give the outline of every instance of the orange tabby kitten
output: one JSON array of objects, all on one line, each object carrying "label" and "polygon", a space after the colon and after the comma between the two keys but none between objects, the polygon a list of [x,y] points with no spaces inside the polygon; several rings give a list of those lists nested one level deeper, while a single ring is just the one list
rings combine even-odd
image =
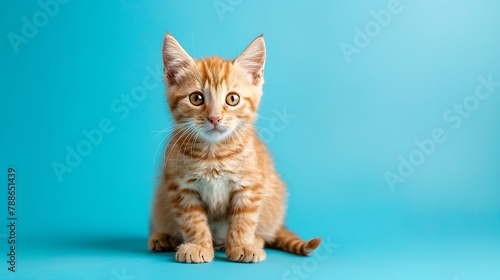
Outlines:
[{"label": "orange tabby kitten", "polygon": [[233,62],[216,57],[195,60],[187,54],[173,36],[167,33],[163,45],[164,78],[168,87],[167,96],[169,107],[176,124],[165,154],[165,169],[154,200],[148,245],[149,249],[156,251],[177,250],[176,261],[192,263],[210,262],[214,257],[214,249],[224,250],[229,260],[239,262],[262,262],[265,258],[264,245],[300,255],[307,255],[319,246],[321,239],[316,238],[306,242],[284,227],[286,189],[275,170],[270,156],[264,145],[258,139],[254,125],[262,92],[264,63],[266,52],[264,38],[260,35]]}]

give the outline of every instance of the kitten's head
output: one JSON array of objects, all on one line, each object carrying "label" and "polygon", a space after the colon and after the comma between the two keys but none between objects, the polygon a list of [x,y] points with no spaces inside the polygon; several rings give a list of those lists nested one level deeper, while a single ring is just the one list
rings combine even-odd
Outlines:
[{"label": "kitten's head", "polygon": [[197,133],[204,140],[212,143],[221,141],[232,135],[238,137],[238,133],[252,126],[256,117],[256,113],[262,93],[263,75],[266,54],[264,38],[260,36],[253,40],[247,48],[234,60],[230,61],[215,57],[206,58],[201,60],[193,59],[180,45],[173,36],[167,33],[163,43],[164,78],[167,85],[167,97],[171,113],[177,124],[181,126],[188,131]]}]

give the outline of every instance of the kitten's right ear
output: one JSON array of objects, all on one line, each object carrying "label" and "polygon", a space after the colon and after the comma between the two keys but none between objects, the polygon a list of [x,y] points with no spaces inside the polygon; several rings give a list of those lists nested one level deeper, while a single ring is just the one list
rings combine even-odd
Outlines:
[{"label": "kitten's right ear", "polygon": [[194,65],[194,61],[171,34],[167,32],[164,38],[162,51],[164,70],[165,79],[168,84],[174,84],[183,74],[188,68]]},{"label": "kitten's right ear", "polygon": [[249,81],[255,85],[262,85],[263,81],[263,74],[266,57],[266,51],[265,42],[262,34],[252,41],[248,47],[233,61],[240,66],[247,72]]}]

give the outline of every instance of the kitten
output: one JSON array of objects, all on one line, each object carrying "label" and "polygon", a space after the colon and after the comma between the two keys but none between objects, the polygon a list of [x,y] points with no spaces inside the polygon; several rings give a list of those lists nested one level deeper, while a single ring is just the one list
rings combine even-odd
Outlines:
[{"label": "kitten", "polygon": [[239,262],[262,262],[266,257],[264,245],[300,255],[308,255],[319,246],[321,239],[316,238],[306,242],[284,227],[286,188],[275,170],[270,156],[264,145],[258,139],[254,125],[262,92],[264,63],[266,54],[264,38],[260,35],[233,62],[214,57],[197,60],[190,57],[171,34],[166,33],[163,44],[164,79],[167,85],[167,97],[170,110],[176,124],[165,152],[165,167],[161,182],[157,190],[153,205],[148,246],[152,251],[168,251],[177,250],[176,261],[192,263],[210,262],[214,257],[214,249],[224,250],[229,260]]}]

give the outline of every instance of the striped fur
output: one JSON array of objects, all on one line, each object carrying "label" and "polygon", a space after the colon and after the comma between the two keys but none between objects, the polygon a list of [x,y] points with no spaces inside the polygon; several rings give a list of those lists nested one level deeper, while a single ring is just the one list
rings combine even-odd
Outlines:
[{"label": "striped fur", "polygon": [[[307,255],[320,245],[321,240],[317,238],[306,242],[284,228],[286,189],[274,168],[271,158],[266,148],[257,137],[254,125],[262,92],[263,74],[265,59],[265,44],[262,36],[257,37],[237,59],[229,61],[214,57],[197,60],[191,58],[171,35],[167,34],[164,41],[163,54],[168,104],[176,124],[165,152],[165,169],[155,196],[151,218],[149,248],[155,251],[177,250],[176,261],[191,263],[210,262],[214,256],[214,249],[224,250],[229,260],[241,262],[259,262],[265,259],[264,245],[300,255]],[[226,102],[227,93],[238,93],[239,103],[233,106]],[[203,103],[197,106],[192,103],[190,97],[193,93],[203,95]]]}]

